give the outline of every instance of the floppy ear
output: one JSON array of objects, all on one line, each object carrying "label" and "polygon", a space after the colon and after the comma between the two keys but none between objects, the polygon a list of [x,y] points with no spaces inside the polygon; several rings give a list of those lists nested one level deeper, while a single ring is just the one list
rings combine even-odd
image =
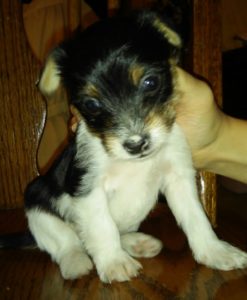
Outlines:
[{"label": "floppy ear", "polygon": [[175,28],[175,23],[174,25],[172,21],[165,13],[161,14],[155,11],[142,11],[139,16],[139,20],[140,24],[144,24],[146,23],[150,25],[156,31],[167,41],[170,46],[170,58],[174,60],[175,61],[179,61],[180,51],[182,47],[182,40],[180,36],[176,31],[174,28]]},{"label": "floppy ear", "polygon": [[61,78],[58,66],[56,62],[54,56],[54,52],[56,51],[53,51],[48,57],[46,61],[45,65],[42,71],[40,78],[38,82],[38,87],[42,94],[48,97],[52,95],[56,92],[59,87],[61,82]]},{"label": "floppy ear", "polygon": [[180,49],[182,46],[182,41],[179,35],[172,29],[162,20],[158,17],[156,17],[153,22],[153,26],[160,32],[161,32],[171,45],[175,47]]}]

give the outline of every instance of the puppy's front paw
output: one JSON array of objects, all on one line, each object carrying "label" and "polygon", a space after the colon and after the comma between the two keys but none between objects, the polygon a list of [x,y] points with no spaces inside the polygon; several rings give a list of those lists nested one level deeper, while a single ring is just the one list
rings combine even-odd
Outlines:
[{"label": "puppy's front paw", "polygon": [[84,275],[88,274],[93,267],[93,266],[92,262],[87,254],[81,251],[77,250],[73,250],[65,254],[61,259],[59,263],[61,272],[64,279],[68,279],[71,280],[76,279]]},{"label": "puppy's front paw", "polygon": [[161,251],[162,247],[162,242],[159,240],[149,235],[141,233],[142,232],[131,232],[133,233],[128,233],[121,236],[121,242],[123,249],[125,249],[131,256],[138,257],[153,257],[155,256]]},{"label": "puppy's front paw", "polygon": [[126,252],[121,250],[112,256],[109,253],[109,256],[105,257],[104,258],[104,259],[101,258],[100,262],[96,263],[96,267],[101,280],[102,281],[106,283],[110,283],[113,281],[117,281],[121,282],[130,280],[132,278],[137,276],[139,272],[139,271],[142,267],[140,263],[129,256]]},{"label": "puppy's front paw", "polygon": [[235,247],[223,241],[218,240],[212,243],[205,252],[204,254],[196,255],[195,253],[195,259],[199,262],[208,266],[215,269],[218,269],[226,271],[236,269],[243,268],[247,267],[247,253],[246,253]]}]

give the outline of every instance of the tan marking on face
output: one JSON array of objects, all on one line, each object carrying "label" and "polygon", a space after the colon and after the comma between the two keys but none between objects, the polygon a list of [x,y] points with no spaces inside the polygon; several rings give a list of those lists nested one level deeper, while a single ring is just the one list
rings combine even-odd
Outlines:
[{"label": "tan marking on face", "polygon": [[143,76],[144,72],[144,68],[142,66],[138,65],[133,65],[132,67],[131,65],[130,72],[130,77],[132,81],[135,86],[138,86],[142,76]]},{"label": "tan marking on face", "polygon": [[78,123],[82,118],[82,117],[79,111],[74,105],[70,105],[70,110],[72,115],[76,120]]},{"label": "tan marking on face", "polygon": [[175,106],[178,102],[181,96],[181,92],[178,87],[178,81],[177,66],[177,62],[172,59],[169,60],[170,64],[170,69],[172,76],[173,93],[172,94],[170,97],[169,102],[170,100],[173,104]]},{"label": "tan marking on face", "polygon": [[172,101],[166,103],[158,109],[156,109],[150,112],[148,116],[146,118],[145,123],[149,128],[160,127],[164,127],[164,130],[170,130],[172,126],[174,123],[176,115],[174,107],[174,103]]},{"label": "tan marking on face", "polygon": [[161,126],[161,124],[165,125],[168,130],[171,128],[175,121],[176,117],[176,111],[175,109],[180,97],[180,92],[178,89],[178,78],[176,66],[177,66],[176,62],[172,59],[169,60],[170,66],[170,71],[172,76],[172,80],[173,92],[169,97],[165,103],[161,106],[151,111],[146,120],[146,124],[151,124],[151,126]]},{"label": "tan marking on face", "polygon": [[89,83],[83,88],[83,92],[89,96],[93,98],[99,98],[100,94],[97,88],[94,84],[90,83]]},{"label": "tan marking on face", "polygon": [[119,140],[116,136],[108,134],[106,136],[105,134],[103,138],[102,136],[102,142],[105,147],[105,149],[106,149],[108,153],[114,153],[114,149],[118,148],[119,146]]},{"label": "tan marking on face", "polygon": [[162,113],[162,117],[168,129],[170,129],[174,123],[175,121],[176,116],[176,112],[174,106],[174,102],[172,101],[169,102],[164,105],[164,107]]},{"label": "tan marking on face", "polygon": [[163,33],[165,37],[166,37],[170,44],[171,44],[177,47],[181,47],[182,46],[182,42],[181,39],[177,33],[170,28],[163,22],[159,19],[156,19],[154,22],[154,27],[162,33]]}]

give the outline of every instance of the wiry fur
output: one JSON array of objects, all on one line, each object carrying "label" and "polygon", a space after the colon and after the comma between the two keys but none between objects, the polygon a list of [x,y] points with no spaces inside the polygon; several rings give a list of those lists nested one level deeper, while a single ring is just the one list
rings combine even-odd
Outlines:
[{"label": "wiry fur", "polygon": [[151,257],[159,253],[162,247],[161,242],[155,238],[137,231],[141,223],[154,206],[159,192],[163,193],[178,223],[187,235],[189,244],[197,261],[210,267],[225,270],[245,267],[247,263],[247,254],[218,239],[212,229],[198,198],[195,181],[195,172],[193,168],[190,151],[183,133],[175,121],[174,103],[178,100],[176,96],[174,62],[181,44],[179,36],[165,24],[163,20],[154,13],[142,13],[132,18],[107,20],[98,23],[87,30],[56,48],[49,57],[40,81],[40,87],[43,93],[50,94],[62,84],[67,89],[71,102],[76,108],[81,117],[75,137],[45,176],[38,177],[26,190],[26,213],[31,231],[41,249],[47,251],[58,265],[64,278],[73,279],[88,273],[95,266],[102,281],[107,282],[128,280],[138,274],[142,264],[132,257]]}]

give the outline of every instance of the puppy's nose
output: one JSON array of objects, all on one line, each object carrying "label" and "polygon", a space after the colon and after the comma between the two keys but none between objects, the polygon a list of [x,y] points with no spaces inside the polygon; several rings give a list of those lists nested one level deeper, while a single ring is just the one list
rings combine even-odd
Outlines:
[{"label": "puppy's nose", "polygon": [[141,153],[143,151],[148,149],[149,145],[149,140],[147,136],[135,136],[125,141],[123,145],[127,152],[134,155],[135,154]]}]

